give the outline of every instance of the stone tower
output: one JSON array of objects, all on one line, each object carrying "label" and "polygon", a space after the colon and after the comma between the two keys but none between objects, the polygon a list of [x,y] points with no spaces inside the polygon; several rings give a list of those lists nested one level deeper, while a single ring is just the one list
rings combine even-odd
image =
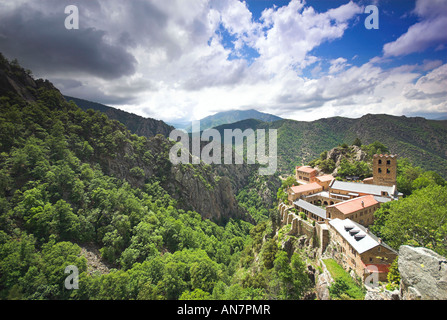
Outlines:
[{"label": "stone tower", "polygon": [[377,185],[390,186],[396,185],[397,173],[397,155],[389,155],[385,154],[385,155],[380,154],[380,155],[375,154],[373,157],[373,183]]}]

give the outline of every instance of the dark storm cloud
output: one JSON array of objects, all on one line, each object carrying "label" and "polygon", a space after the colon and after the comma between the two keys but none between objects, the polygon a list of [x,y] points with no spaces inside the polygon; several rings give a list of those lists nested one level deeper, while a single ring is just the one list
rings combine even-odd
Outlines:
[{"label": "dark storm cloud", "polygon": [[99,102],[106,105],[119,105],[131,103],[136,99],[130,95],[122,96],[116,95],[106,94],[99,90],[95,86],[89,85],[85,85],[78,81],[72,81],[65,79],[53,79],[53,84],[65,95],[79,98],[95,102]]},{"label": "dark storm cloud", "polygon": [[135,73],[136,59],[122,45],[131,42],[129,35],[123,34],[121,38],[126,37],[128,41],[117,44],[111,43],[107,38],[106,32],[95,28],[87,27],[82,19],[88,19],[88,14],[82,16],[83,6],[79,6],[80,16],[80,28],[76,30],[67,30],[63,24],[67,16],[64,12],[65,4],[59,2],[60,10],[55,11],[53,7],[46,12],[42,4],[49,5],[56,4],[51,1],[40,3],[41,7],[37,9],[27,5],[23,5],[10,10],[0,12],[0,49],[9,59],[16,58],[26,67],[32,69],[35,74],[45,73],[43,74],[63,75],[67,73],[92,75],[105,79],[113,79]]}]

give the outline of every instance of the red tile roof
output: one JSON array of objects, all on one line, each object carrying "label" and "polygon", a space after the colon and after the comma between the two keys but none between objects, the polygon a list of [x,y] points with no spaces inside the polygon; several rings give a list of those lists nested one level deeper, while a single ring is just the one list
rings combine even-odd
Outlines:
[{"label": "red tile roof", "polygon": [[309,166],[299,166],[301,167],[296,167],[296,169],[302,172],[308,173],[312,173],[317,172],[317,170]]},{"label": "red tile roof", "polygon": [[373,273],[373,272],[384,273],[388,273],[390,265],[388,264],[366,264],[365,267],[366,268],[368,272]]},{"label": "red tile roof", "polygon": [[291,190],[295,193],[300,193],[314,190],[319,191],[317,190],[322,190],[322,186],[315,182],[313,182],[313,183],[296,186],[291,187]]},{"label": "red tile roof", "polygon": [[364,196],[352,199],[329,206],[331,207],[335,207],[341,212],[345,214],[349,214],[353,212],[357,211],[363,208],[369,207],[378,203],[378,201],[371,195],[368,195]]},{"label": "red tile roof", "polygon": [[328,174],[326,175],[324,175],[316,177],[319,181],[324,182],[330,181],[334,179],[334,177],[332,175]]}]

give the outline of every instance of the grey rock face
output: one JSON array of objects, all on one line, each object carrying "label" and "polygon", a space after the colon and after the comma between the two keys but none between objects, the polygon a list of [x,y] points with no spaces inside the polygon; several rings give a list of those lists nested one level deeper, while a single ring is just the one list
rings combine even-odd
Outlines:
[{"label": "grey rock face", "polygon": [[417,248],[404,245],[399,248],[398,268],[401,275],[401,294],[403,299],[408,300],[422,299],[423,300],[447,300],[447,259],[429,249],[418,247]]}]

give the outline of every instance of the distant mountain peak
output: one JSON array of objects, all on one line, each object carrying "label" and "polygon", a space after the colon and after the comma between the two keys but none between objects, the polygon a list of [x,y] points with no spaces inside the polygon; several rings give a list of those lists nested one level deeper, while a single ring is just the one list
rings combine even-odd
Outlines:
[{"label": "distant mountain peak", "polygon": [[[265,122],[273,122],[278,120],[282,120],[282,118],[275,115],[270,114],[258,111],[254,109],[250,109],[248,110],[231,110],[219,112],[201,119],[200,120],[200,130],[204,130],[215,127],[235,123],[244,120],[252,119],[259,120]],[[192,130],[191,125],[189,125],[183,128],[189,132]]]}]

